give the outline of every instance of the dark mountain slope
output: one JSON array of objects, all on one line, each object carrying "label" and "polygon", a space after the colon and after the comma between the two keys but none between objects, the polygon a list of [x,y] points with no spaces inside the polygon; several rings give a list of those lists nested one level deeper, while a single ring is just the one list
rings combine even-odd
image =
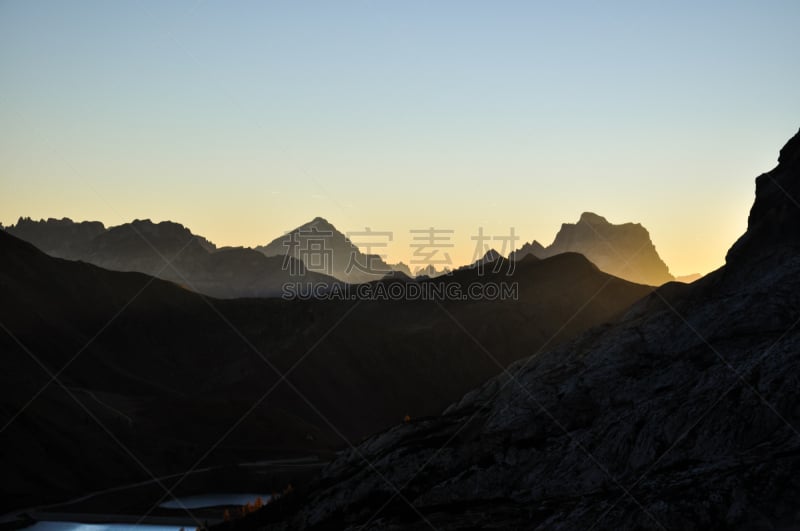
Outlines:
[{"label": "dark mountain slope", "polygon": [[[274,381],[274,374],[247,349],[198,295],[174,285],[139,273],[110,272],[94,266],[47,257],[31,245],[0,232],[0,324],[0,350],[4,366],[0,379],[2,390],[2,495],[3,508],[73,496],[89,490],[150,477],[90,416],[94,415],[150,469],[159,474],[187,469],[255,399],[260,387]],[[258,436],[279,453],[295,446],[309,452],[329,448],[333,442],[300,415],[294,405],[280,400],[255,412],[258,422],[249,422],[245,431],[233,434],[211,462],[258,456],[249,441]],[[51,379],[29,353],[55,374],[75,357],[59,378],[68,391],[53,381],[41,395],[36,395]],[[268,321],[279,313],[265,300],[258,316]],[[222,311],[242,320],[224,301],[213,301]],[[79,407],[72,398],[77,397],[90,412]],[[306,441],[307,434],[313,434],[318,442]]]},{"label": "dark mountain slope", "polygon": [[[2,503],[8,508],[73,496],[90,490],[149,478],[94,420],[94,415],[156,475],[186,470],[274,385],[275,389],[203,463],[233,463],[279,456],[327,452],[347,445],[340,435],[352,442],[401,420],[406,413],[415,418],[436,414],[458,397],[524,353],[566,339],[616,316],[652,290],[603,274],[581,256],[567,254],[546,261],[521,261],[511,277],[502,272],[481,277],[474,269],[420,284],[452,283],[459,289],[503,282],[518,282],[518,300],[386,300],[340,301],[256,299],[226,300],[207,299],[180,286],[138,273],[113,272],[88,264],[49,257],[27,243],[0,231],[0,347],[4,369],[0,374],[2,423],[0,465],[4,471]],[[40,395],[35,395],[50,378],[14,337],[54,374],[70,363],[59,377],[69,392],[54,382]],[[460,328],[467,327],[479,343],[502,353],[495,362]],[[291,370],[290,384],[282,383],[261,356],[282,373]],[[74,402],[76,396],[92,415]]]},{"label": "dark mountain slope", "polygon": [[635,306],[622,322],[595,329],[546,353],[518,361],[504,374],[465,395],[442,416],[399,426],[373,437],[331,464],[314,486],[257,515],[262,527],[338,529],[575,529],[798,529],[800,525],[800,268],[800,209],[795,205],[800,179],[800,132],[783,149],[778,167],[760,178],[747,232],[729,253],[726,266],[691,285],[668,284]]}]

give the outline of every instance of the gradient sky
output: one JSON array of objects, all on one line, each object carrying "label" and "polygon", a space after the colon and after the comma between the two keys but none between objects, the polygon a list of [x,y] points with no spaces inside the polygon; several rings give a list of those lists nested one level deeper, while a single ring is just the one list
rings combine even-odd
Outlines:
[{"label": "gradient sky", "polygon": [[562,222],[575,222],[582,211],[594,211],[614,222],[642,222],[673,274],[705,273],[723,264],[725,251],[744,229],[757,175],[774,167],[778,151],[800,125],[800,1],[475,2],[471,1],[333,2],[77,2],[21,0],[0,2],[0,223],[11,224],[20,216],[102,220],[109,226],[139,218],[179,221],[220,245],[259,245],[314,217],[322,215],[343,231],[370,228],[395,232],[389,259],[409,261],[409,230],[428,227],[455,229],[453,261],[470,262],[478,225],[491,235],[504,234],[513,226],[522,239],[550,243]]}]

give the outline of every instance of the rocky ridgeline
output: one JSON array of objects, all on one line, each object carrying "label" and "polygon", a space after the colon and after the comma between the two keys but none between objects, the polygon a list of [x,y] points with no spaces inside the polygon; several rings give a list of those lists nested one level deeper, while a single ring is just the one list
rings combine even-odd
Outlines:
[{"label": "rocky ridgeline", "polygon": [[800,132],[781,151],[779,167],[759,177],[747,232],[730,250],[726,266],[692,285],[668,284],[632,308],[621,323],[603,326],[544,354],[519,361],[506,372],[467,394],[440,417],[410,421],[373,437],[330,464],[316,484],[277,511],[266,511],[260,527],[278,529],[319,527],[349,529],[457,529],[475,528],[572,530],[577,529],[797,529],[800,524],[800,229]]},{"label": "rocky ridgeline", "polygon": [[544,247],[537,241],[526,243],[514,254],[515,260],[530,254],[540,258],[544,258],[567,252],[576,252],[584,255],[603,271],[633,282],[656,286],[675,280],[658,254],[648,232],[642,225],[637,223],[611,224],[603,217],[593,213],[584,212],[577,223],[564,223],[551,246]]}]

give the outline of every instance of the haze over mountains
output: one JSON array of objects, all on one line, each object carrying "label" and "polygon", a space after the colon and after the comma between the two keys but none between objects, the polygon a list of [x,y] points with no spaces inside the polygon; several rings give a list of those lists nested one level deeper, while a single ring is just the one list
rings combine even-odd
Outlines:
[{"label": "haze over mountains", "polygon": [[[355,245],[324,218],[318,217],[267,244],[254,248],[268,257],[283,256],[290,256],[303,260],[309,269],[328,274],[348,283],[359,283],[377,280],[393,270],[378,254],[366,255]],[[302,258],[316,250],[322,251],[321,256],[325,261],[313,266]],[[372,237],[376,244],[386,243],[385,241]]]},{"label": "haze over mountains", "polygon": [[136,271],[174,282],[199,293],[221,298],[281,296],[284,283],[296,281],[336,283],[334,278],[312,271],[306,271],[304,263],[291,257],[266,257],[263,253],[247,248],[219,248],[204,238],[196,235],[182,225],[169,221],[154,223],[149,220],[139,220],[106,229],[98,222],[75,223],[68,219],[34,221],[23,217],[17,224],[6,228],[6,232],[28,241],[52,256],[83,261],[109,269],[120,271]]},{"label": "haze over mountains", "polygon": [[[389,264],[379,255],[388,238],[360,233],[362,245],[377,252],[365,253],[352,241],[325,219],[319,217],[255,249],[243,248],[220,248],[182,225],[169,221],[154,223],[149,220],[139,220],[106,229],[101,222],[74,222],[66,218],[34,221],[29,218],[20,218],[17,224],[4,228],[8,233],[30,242],[52,256],[83,261],[118,271],[138,271],[174,282],[204,294],[221,298],[280,296],[285,282],[297,282],[336,284],[335,280],[353,284],[375,281],[393,270],[411,276],[434,278],[451,271],[438,269],[432,264],[412,271],[406,263]],[[646,230],[638,224],[612,225],[599,216],[585,212],[577,224],[564,224],[552,245],[546,248],[535,241],[525,244],[509,256],[515,260],[527,255],[543,258],[567,252],[580,252],[605,272],[640,284],[659,285],[674,279],[657,253]],[[691,282],[698,277],[680,279]]]},{"label": "haze over mountains", "polygon": [[585,211],[576,224],[564,223],[550,246],[544,248],[538,241],[527,243],[512,255],[514,259],[529,254],[542,258],[566,252],[579,252],[585,256],[602,270],[614,275],[631,281],[649,285],[658,286],[675,279],[659,256],[647,230],[639,224],[629,223],[618,225],[611,224],[604,217]]},{"label": "haze over mountains", "polygon": [[439,417],[414,421],[375,435],[328,466],[315,484],[273,508],[268,507],[250,527],[262,529],[479,529],[797,529],[800,524],[800,356],[800,131],[781,149],[778,167],[756,179],[756,199],[750,213],[747,232],[730,248],[725,266],[691,285],[667,284],[635,305],[621,321],[594,329],[571,341],[513,364],[509,370],[466,394]]}]

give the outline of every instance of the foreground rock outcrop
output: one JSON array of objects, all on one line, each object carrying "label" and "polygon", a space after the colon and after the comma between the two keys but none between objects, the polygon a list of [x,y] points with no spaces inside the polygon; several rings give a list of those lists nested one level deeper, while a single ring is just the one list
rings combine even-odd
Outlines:
[{"label": "foreground rock outcrop", "polygon": [[603,326],[549,352],[521,360],[450,407],[441,417],[416,420],[377,435],[339,456],[312,486],[263,511],[253,525],[270,529],[703,529],[800,529],[800,207],[795,203],[800,191],[800,132],[782,150],[778,167],[759,178],[747,233],[731,248],[726,266],[691,285],[668,284],[632,308],[621,323]]}]

